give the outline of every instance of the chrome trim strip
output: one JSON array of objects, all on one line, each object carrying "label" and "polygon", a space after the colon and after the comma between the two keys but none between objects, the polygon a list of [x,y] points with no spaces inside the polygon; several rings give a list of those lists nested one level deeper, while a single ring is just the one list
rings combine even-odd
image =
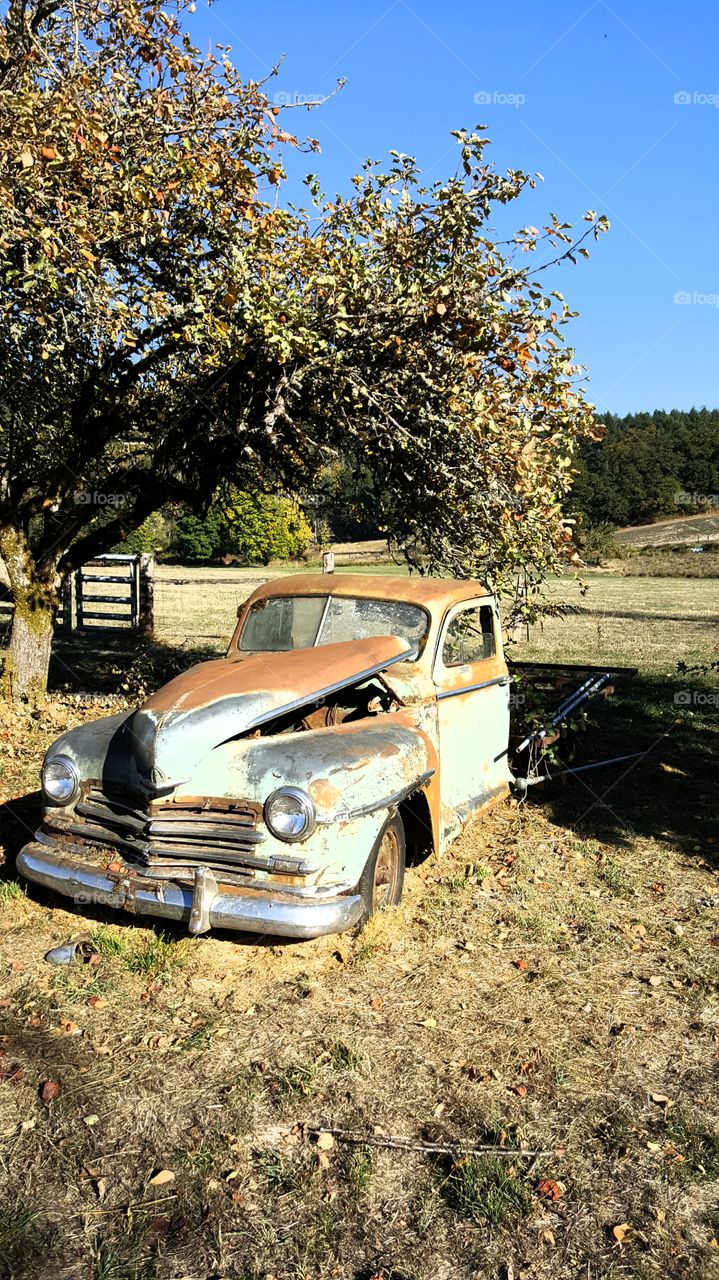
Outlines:
[{"label": "chrome trim strip", "polygon": [[437,693],[437,701],[452,697],[459,696],[463,694],[501,684],[509,684],[508,677],[505,675],[493,678],[494,679],[467,686],[459,689],[444,691]]},{"label": "chrome trim strip", "polygon": [[[18,854],[17,867],[27,879],[73,899],[78,904],[91,904],[129,909],[132,913],[185,921],[189,926],[193,905],[194,881],[186,885],[163,881],[148,887],[148,880],[128,876],[111,879],[100,870],[56,856],[52,857],[47,848],[32,841]],[[293,901],[289,896],[245,895],[220,890],[211,900],[202,903],[209,927],[304,939],[340,932],[352,927],[362,916],[363,900],[359,894],[350,894],[323,901]]]},{"label": "chrome trim strip", "polygon": [[348,811],[341,811],[327,817],[317,819],[318,825],[330,825],[337,822],[346,822],[362,816],[366,816],[378,810],[397,806],[417,790],[424,786],[435,773],[435,769],[429,769],[410,785],[386,797]]}]

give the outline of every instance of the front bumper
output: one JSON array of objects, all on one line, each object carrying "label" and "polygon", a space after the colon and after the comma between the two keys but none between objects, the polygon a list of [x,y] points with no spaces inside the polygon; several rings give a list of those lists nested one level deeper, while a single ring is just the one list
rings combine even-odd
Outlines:
[{"label": "front bumper", "polygon": [[208,869],[197,867],[193,885],[183,885],[166,879],[155,880],[133,872],[113,874],[71,857],[59,849],[34,841],[27,844],[18,856],[17,867],[27,879],[73,899],[79,905],[92,904],[125,909],[133,913],[186,922],[191,932],[200,933],[212,928],[259,933],[302,940],[345,931],[358,922],[364,908],[360,894],[344,894],[333,897],[299,900],[277,891],[265,892],[259,889],[244,891],[219,887]]}]

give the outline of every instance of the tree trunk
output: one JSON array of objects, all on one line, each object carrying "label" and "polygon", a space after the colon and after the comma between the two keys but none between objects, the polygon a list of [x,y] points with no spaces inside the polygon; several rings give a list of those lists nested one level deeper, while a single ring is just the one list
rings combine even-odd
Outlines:
[{"label": "tree trunk", "polygon": [[6,653],[2,687],[6,697],[35,704],[41,701],[46,693],[54,627],[59,602],[57,567],[55,562],[36,564],[25,536],[17,530],[3,526],[0,530],[0,553],[5,563],[15,607],[9,648]]}]

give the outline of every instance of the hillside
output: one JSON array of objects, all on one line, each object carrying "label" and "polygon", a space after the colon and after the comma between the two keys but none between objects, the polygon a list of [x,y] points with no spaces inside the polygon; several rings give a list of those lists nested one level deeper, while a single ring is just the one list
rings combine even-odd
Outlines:
[{"label": "hillside", "polygon": [[646,547],[693,546],[719,542],[719,511],[665,519],[654,523],[624,527],[617,530],[616,535],[617,541],[635,549]]}]

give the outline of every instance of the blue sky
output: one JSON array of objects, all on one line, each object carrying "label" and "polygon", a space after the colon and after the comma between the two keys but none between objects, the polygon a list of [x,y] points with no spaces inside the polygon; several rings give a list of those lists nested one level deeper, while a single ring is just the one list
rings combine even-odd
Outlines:
[{"label": "blue sky", "polygon": [[494,4],[456,0],[367,0],[363,3],[276,0],[269,4],[198,0],[191,33],[202,47],[212,40],[231,45],[235,62],[246,77],[259,78],[285,54],[279,75],[267,91],[297,101],[329,93],[340,76],[348,80],[341,92],[316,111],[293,110],[290,126],[320,139],[322,154],[293,161],[293,180],[309,169],[319,174],[326,191],[345,191],[364,156],[383,157],[391,149],[415,155],[430,178],[446,175],[455,165],[450,129],[487,124],[495,165],[542,172],[545,181],[513,207],[514,225],[541,224],[549,209],[576,225],[588,207],[607,214],[613,229],[593,247],[590,261],[564,267],[550,280],[581,314],[571,325],[571,340],[590,375],[589,396],[600,409],[616,412],[717,405],[719,309],[719,178],[719,7],[714,0],[701,0],[683,8],[676,3],[569,2]]}]

